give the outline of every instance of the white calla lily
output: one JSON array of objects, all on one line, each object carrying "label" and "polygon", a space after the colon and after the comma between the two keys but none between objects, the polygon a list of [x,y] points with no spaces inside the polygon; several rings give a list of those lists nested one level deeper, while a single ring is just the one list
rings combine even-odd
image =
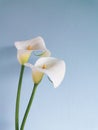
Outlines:
[{"label": "white calla lily", "polygon": [[52,82],[55,88],[59,86],[63,79],[65,74],[66,68],[65,62],[62,60],[57,59],[52,57],[41,57],[43,58],[39,58],[36,62],[35,65],[29,64],[31,63],[26,63],[25,66],[27,66],[31,68],[32,70],[32,77],[35,84],[38,84],[41,80],[44,74],[46,74]]},{"label": "white calla lily", "polygon": [[33,50],[34,51],[42,51],[42,55],[39,56],[50,56],[50,51],[46,48],[45,43],[42,37],[39,36],[39,37],[34,38],[34,39],[23,41],[19,41],[15,42],[15,46],[16,46],[18,52],[17,53],[17,57],[20,64],[26,64],[24,63],[28,62],[30,56]]}]

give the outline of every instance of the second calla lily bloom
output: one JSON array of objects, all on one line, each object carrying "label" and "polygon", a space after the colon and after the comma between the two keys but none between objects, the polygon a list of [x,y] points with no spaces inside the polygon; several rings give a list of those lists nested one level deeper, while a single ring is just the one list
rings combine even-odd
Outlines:
[{"label": "second calla lily bloom", "polygon": [[45,45],[45,43],[42,37],[39,36],[39,37],[34,38],[34,39],[23,41],[19,41],[15,42],[15,46],[16,46],[18,53],[17,51],[17,56],[19,63],[23,65],[24,64],[27,62],[28,62],[29,59],[32,52],[33,51],[42,51],[42,55],[40,56],[50,56],[50,51],[48,50],[47,49]]},{"label": "second calla lily bloom", "polygon": [[43,58],[39,58],[36,62],[35,65],[29,64],[31,63],[28,63],[24,64],[32,69],[32,77],[35,84],[38,84],[41,80],[44,74],[46,74],[50,80],[53,84],[55,88],[59,86],[64,77],[66,69],[66,66],[64,61],[62,60],[57,59],[52,57],[41,57]]}]

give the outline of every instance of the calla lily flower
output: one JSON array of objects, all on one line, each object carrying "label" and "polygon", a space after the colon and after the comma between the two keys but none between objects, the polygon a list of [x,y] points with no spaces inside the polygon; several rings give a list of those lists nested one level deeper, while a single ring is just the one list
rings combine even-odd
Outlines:
[{"label": "calla lily flower", "polygon": [[29,64],[31,63],[26,63],[25,66],[30,67],[32,70],[32,77],[35,84],[38,84],[41,80],[44,74],[46,74],[50,80],[53,84],[55,88],[59,86],[63,79],[65,74],[66,68],[65,62],[62,60],[57,59],[52,57],[43,57],[41,58],[40,58],[36,61],[35,65]]},{"label": "calla lily flower", "polygon": [[34,39],[23,41],[19,41],[15,42],[15,45],[17,49],[17,56],[19,63],[23,65],[27,62],[28,62],[29,59],[32,52],[35,51],[41,51],[43,52],[39,55],[41,56],[45,56],[43,57],[48,56],[50,56],[50,51],[46,48],[45,43],[42,37],[39,36],[39,37],[34,38]]}]

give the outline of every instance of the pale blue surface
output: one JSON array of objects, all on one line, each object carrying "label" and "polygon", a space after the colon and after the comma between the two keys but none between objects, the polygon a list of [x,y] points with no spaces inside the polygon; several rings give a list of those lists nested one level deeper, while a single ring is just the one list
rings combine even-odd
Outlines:
[{"label": "pale blue surface", "polygon": [[[47,46],[51,51],[53,56],[60,58],[65,60],[67,67],[67,71],[64,80],[58,89],[54,89],[48,80],[45,76],[37,91],[33,105],[29,114],[25,128],[25,130],[98,130],[98,1],[96,0],[37,0],[19,0],[15,1],[11,0],[0,0],[0,130],[14,130],[14,117],[15,101],[18,81],[20,66],[16,58],[16,50],[14,47],[14,41],[21,40],[30,39],[40,35],[44,38]],[[24,73],[22,93],[21,102],[21,109],[20,114],[21,120],[31,92],[33,85],[31,77],[31,71],[26,68]]]}]

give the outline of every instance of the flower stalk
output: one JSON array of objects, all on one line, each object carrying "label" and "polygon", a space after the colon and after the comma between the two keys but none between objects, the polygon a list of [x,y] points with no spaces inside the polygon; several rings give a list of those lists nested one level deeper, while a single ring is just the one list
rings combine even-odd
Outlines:
[{"label": "flower stalk", "polygon": [[21,125],[20,130],[24,130],[24,128],[26,121],[28,115],[33,101],[34,97],[38,84],[34,84],[34,85],[31,95],[30,99],[25,112]]},{"label": "flower stalk", "polygon": [[23,75],[25,66],[23,65],[21,65],[21,68],[19,80],[17,93],[16,102],[15,115],[15,130],[19,130],[19,110],[20,100],[21,88]]}]

